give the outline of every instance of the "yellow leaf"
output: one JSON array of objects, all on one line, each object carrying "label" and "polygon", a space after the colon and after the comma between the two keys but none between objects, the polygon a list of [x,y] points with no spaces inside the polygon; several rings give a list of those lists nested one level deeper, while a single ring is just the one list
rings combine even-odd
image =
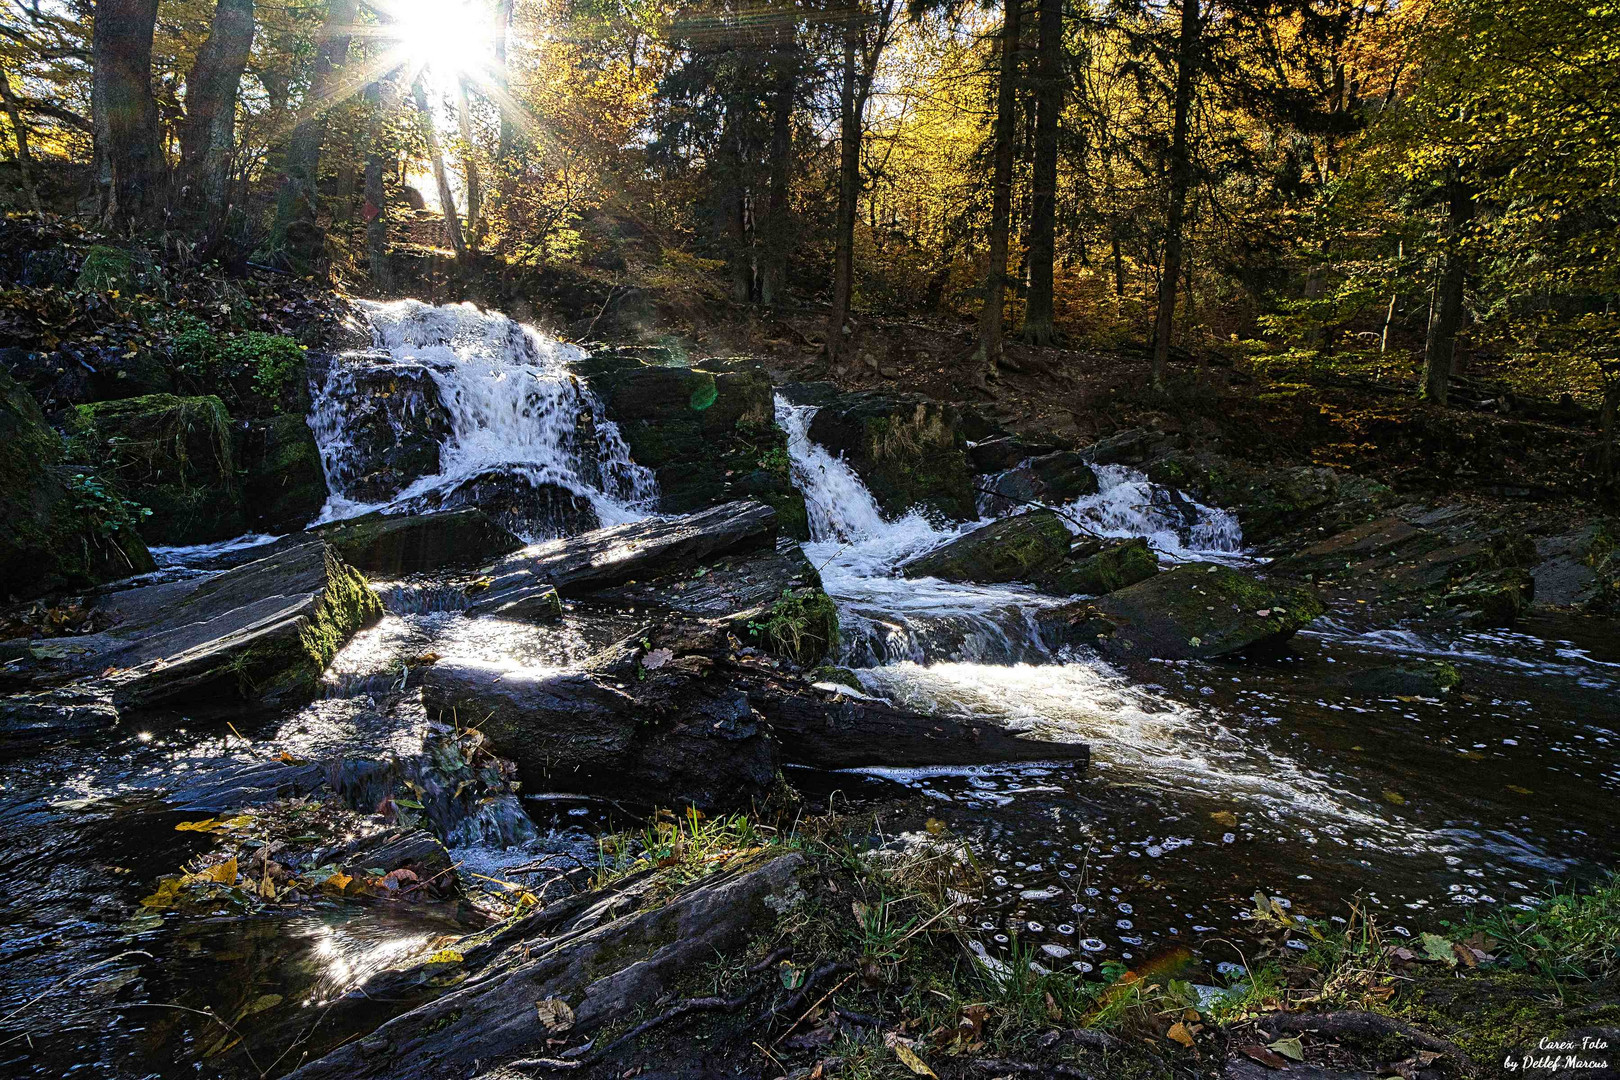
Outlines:
[{"label": "yellow leaf", "polygon": [[900,1061],[916,1075],[923,1076],[938,1080],[937,1074],[908,1046],[897,1037],[894,1033],[890,1033],[885,1040]]},{"label": "yellow leaf", "polygon": [[339,871],[327,878],[324,884],[340,892],[344,890],[353,879],[353,877]]},{"label": "yellow leaf", "polygon": [[178,897],[181,886],[181,879],[172,877],[161,880],[156,891],[141,901],[142,906],[156,910],[163,910],[171,907]]},{"label": "yellow leaf", "polygon": [[1237,816],[1233,812],[1224,810],[1211,813],[1211,818],[1217,823],[1225,826],[1232,827],[1236,826],[1238,822]]},{"label": "yellow leaf", "polygon": [[1397,792],[1386,788],[1382,793],[1383,798],[1388,802],[1395,805],[1404,805],[1407,801],[1406,797]]},{"label": "yellow leaf", "polygon": [[227,885],[234,885],[237,877],[238,870],[236,857],[232,856],[224,862],[208,868],[194,876],[199,880],[205,880]]},{"label": "yellow leaf", "polygon": [[214,818],[202,820],[177,823],[174,831],[186,831],[209,832],[217,828],[218,824]]},{"label": "yellow leaf", "polygon": [[946,823],[937,818],[929,818],[925,823],[925,828],[930,834],[937,835],[942,834],[946,828]]},{"label": "yellow leaf", "polygon": [[1185,1047],[1190,1048],[1194,1045],[1194,1038],[1187,1028],[1184,1023],[1178,1021],[1171,1026],[1167,1033],[1167,1037]]}]

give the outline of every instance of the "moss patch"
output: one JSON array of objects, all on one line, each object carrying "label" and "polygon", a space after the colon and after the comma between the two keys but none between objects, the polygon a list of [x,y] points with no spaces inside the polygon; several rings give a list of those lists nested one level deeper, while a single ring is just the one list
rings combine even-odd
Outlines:
[{"label": "moss patch", "polygon": [[829,596],[819,588],[786,589],[769,611],[747,623],[748,630],[767,651],[805,665],[817,663],[836,647],[840,639],[840,628],[836,606]]}]

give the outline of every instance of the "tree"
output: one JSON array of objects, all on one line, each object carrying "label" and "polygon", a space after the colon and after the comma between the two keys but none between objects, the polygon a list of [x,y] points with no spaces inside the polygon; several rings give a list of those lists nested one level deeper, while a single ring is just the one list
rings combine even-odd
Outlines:
[{"label": "tree", "polygon": [[154,221],[166,202],[168,163],[159,140],[157,103],[152,90],[152,50],[158,0],[97,0],[93,41],[93,110],[102,220],[111,228],[141,227]]},{"label": "tree", "polygon": [[1059,118],[1063,112],[1067,80],[1063,67],[1063,0],[1039,0],[1036,80],[1036,117],[1032,179],[1031,214],[1028,251],[1029,283],[1022,337],[1030,345],[1053,345],[1057,339],[1054,324],[1054,263],[1056,251],[1056,216],[1059,146]]},{"label": "tree", "polygon": [[841,48],[839,125],[839,160],[831,311],[827,333],[828,358],[835,363],[840,357],[853,291],[854,229],[862,187],[861,158],[866,112],[878,66],[894,31],[898,0],[880,0],[872,7],[844,8],[840,40]]},{"label": "tree", "polygon": [[1012,211],[1013,173],[1018,105],[1021,0],[1004,0],[1004,14],[999,46],[999,67],[993,139],[993,167],[989,257],[975,351],[969,356],[970,376],[979,386],[994,378],[1003,354],[1003,325]]},{"label": "tree", "polygon": [[437,136],[431,108],[424,86],[424,75],[419,73],[412,86],[420,131],[427,147],[437,188],[446,238],[458,260],[465,260],[468,250],[441,148]]},{"label": "tree", "polygon": [[1193,99],[1199,72],[1203,26],[1200,16],[1199,0],[1181,0],[1175,87],[1172,103],[1171,134],[1164,253],[1160,276],[1153,342],[1152,381],[1155,387],[1162,387],[1170,348],[1178,283],[1182,270],[1186,200],[1192,177],[1192,163],[1189,145],[1189,130]]},{"label": "tree", "polygon": [[295,268],[306,270],[318,269],[324,252],[324,237],[318,226],[318,183],[322,148],[325,140],[328,112],[341,97],[340,82],[354,27],[359,0],[328,0],[316,53],[312,79],[287,146],[270,244]]},{"label": "tree", "polygon": [[218,0],[207,40],[201,48],[186,80],[186,118],[181,130],[181,154],[178,172],[179,202],[195,216],[207,234],[215,234],[221,229],[230,199],[231,166],[236,148],[235,129],[239,87],[255,34],[254,0]]}]

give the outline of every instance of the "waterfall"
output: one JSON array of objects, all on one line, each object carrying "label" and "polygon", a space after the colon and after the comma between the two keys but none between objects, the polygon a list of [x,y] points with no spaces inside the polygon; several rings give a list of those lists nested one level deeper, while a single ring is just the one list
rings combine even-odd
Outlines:
[{"label": "waterfall", "polygon": [[[543,513],[564,514],[585,525],[621,523],[645,515],[658,495],[651,471],[634,464],[617,426],[603,416],[601,404],[569,368],[587,354],[495,312],[482,312],[470,303],[436,306],[409,299],[386,303],[358,302],[371,325],[375,349],[336,356],[316,393],[311,418],[331,494],[320,520],[345,518],[376,509],[429,509],[486,502],[493,485],[509,503],[543,506]],[[571,531],[540,521],[518,521],[521,532]]]},{"label": "waterfall", "polygon": [[1227,510],[1198,503],[1178,491],[1151,482],[1141,471],[1123,465],[1093,465],[1099,488],[1096,494],[1079,498],[1063,509],[1066,514],[1083,522],[1093,531],[1112,538],[1146,537],[1159,555],[1173,561],[1229,561],[1242,552],[1242,531],[1234,514]]}]

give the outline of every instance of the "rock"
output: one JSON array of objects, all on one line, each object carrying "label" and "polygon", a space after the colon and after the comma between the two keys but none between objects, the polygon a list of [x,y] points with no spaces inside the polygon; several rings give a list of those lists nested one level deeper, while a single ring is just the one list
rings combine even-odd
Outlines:
[{"label": "rock", "polygon": [[624,681],[605,671],[560,673],[556,668],[520,668],[471,660],[443,659],[424,673],[423,695],[430,714],[447,723],[475,723],[496,752],[515,761],[530,790],[609,794],[641,803],[694,804],[706,809],[747,807],[773,784],[777,766],[775,747],[762,731],[745,694],[716,679],[694,678],[687,668],[644,668]]},{"label": "rock", "polygon": [[[323,377],[343,401],[342,447],[333,460],[331,481],[339,492],[359,502],[372,503],[389,501],[415,479],[440,472],[440,446],[452,433],[451,419],[428,365],[397,361],[388,353],[362,352],[329,359]],[[312,357],[312,366],[318,367],[324,358]],[[324,421],[317,410],[316,425]]]},{"label": "rock", "polygon": [[1440,661],[1411,661],[1404,663],[1377,667],[1359,673],[1350,680],[1350,688],[1355,692],[1374,697],[1441,697],[1461,684],[1461,677],[1453,665]]},{"label": "rock", "polygon": [[[676,993],[701,967],[742,947],[757,927],[766,926],[801,900],[803,891],[796,880],[805,863],[802,855],[784,852],[706,878],[666,896],[655,889],[659,878],[637,877],[615,888],[575,897],[449,946],[457,960],[425,962],[379,973],[327,1007],[315,1046],[330,1050],[289,1075],[297,1080],[349,1080],[373,1076],[401,1080],[470,1075],[499,1061],[535,1054],[550,1036],[581,1045],[605,1028],[630,1022]],[[379,1026],[378,1001],[415,1007]],[[567,1014],[555,1010],[549,1026],[536,1003],[566,1001]],[[308,1022],[301,1018],[281,1042],[296,1038]]]},{"label": "rock", "polygon": [[487,470],[460,482],[447,490],[434,492],[412,501],[413,510],[424,513],[462,508],[475,508],[484,512],[504,531],[525,537],[546,538],[575,535],[600,527],[599,516],[589,499],[566,488],[540,479],[520,466]]},{"label": "rock", "polygon": [[466,567],[482,565],[522,547],[522,542],[480,510],[465,509],[418,515],[387,515],[375,513],[319,527],[311,532],[331,545],[349,565],[369,574],[394,577],[447,567]]},{"label": "rock", "polygon": [[770,378],[756,361],[712,360],[699,367],[665,366],[646,362],[635,350],[599,350],[575,367],[604,404],[608,418],[616,423],[637,463],[655,471],[661,497],[659,507],[665,513],[687,513],[730,500],[754,498],[776,509],[783,532],[802,539],[808,537],[808,518],[802,497],[791,481],[785,434],[775,422],[774,396]]},{"label": "rock", "polygon": [[968,461],[976,473],[993,474],[1008,470],[1031,458],[1053,453],[1056,449],[1052,444],[1031,442],[1021,437],[1009,435],[996,435],[982,441],[971,443],[967,450]]},{"label": "rock", "polygon": [[1081,451],[1086,460],[1096,465],[1140,465],[1165,455],[1185,444],[1184,437],[1145,428],[1134,428],[1122,431],[1092,444]]},{"label": "rock", "polygon": [[1322,603],[1308,590],[1277,585],[1229,568],[1213,564],[1189,563],[1093,601],[1042,612],[1038,617],[1049,642],[1093,646],[1114,658],[1208,659],[1279,645],[1323,612]]},{"label": "rock", "polygon": [[677,581],[659,581],[622,586],[596,593],[593,601],[613,606],[674,613],[721,623],[739,638],[802,664],[815,664],[839,642],[838,610],[822,588],[821,577],[794,540],[779,536],[775,549],[726,555],[706,563],[700,570]]},{"label": "rock", "polygon": [[284,534],[300,530],[317,516],[327,500],[328,490],[320,454],[311,430],[302,414],[285,414],[249,423],[239,434],[237,458],[243,471],[242,488],[250,531]]},{"label": "rock", "polygon": [[117,726],[120,714],[105,690],[71,687],[0,697],[0,752],[8,754],[32,750],[47,742],[105,734]]},{"label": "rock", "polygon": [[92,471],[65,466],[63,441],[47,424],[32,396],[8,376],[0,372],[0,595],[27,599],[62,589],[79,589],[154,569],[154,562],[137,531],[135,519],[122,500],[106,490]]},{"label": "rock", "polygon": [[1474,628],[1510,628],[1529,606],[1534,596],[1535,580],[1528,572],[1517,566],[1472,575],[1456,585],[1443,597],[1446,604],[1461,611],[1465,623]]},{"label": "rock", "polygon": [[1060,451],[1026,461],[989,479],[984,483],[985,511],[991,514],[1004,514],[1026,508],[1033,503],[1061,506],[1098,492],[1099,484],[1096,475],[1080,453],[1070,451]]},{"label": "rock", "polygon": [[297,704],[314,696],[320,674],[350,635],[382,616],[381,605],[361,575],[322,542],[310,541],[218,574],[108,593],[92,600],[92,611],[112,624],[109,630],[73,637],[30,640],[30,652],[57,678],[90,676],[113,669],[90,685],[107,687],[119,708],[187,702],[254,701],[275,705]]},{"label": "rock", "polygon": [[539,597],[554,593],[575,597],[632,581],[644,581],[691,572],[706,561],[724,554],[773,548],[776,538],[777,519],[773,508],[754,501],[739,501],[671,520],[648,520],[597,530],[570,538],[542,541],[505,557],[490,569],[490,588],[478,594],[472,612],[518,618]]},{"label": "rock", "polygon": [[967,581],[983,583],[1033,582],[1067,559],[1073,536],[1058,513],[1048,510],[1035,510],[1001,519],[949,542],[904,564],[901,569],[906,578],[935,577],[950,581]]},{"label": "rock", "polygon": [[152,510],[139,529],[148,542],[180,545],[204,543],[241,535],[247,528],[229,418],[219,397],[188,397],[160,394],[77,406],[66,418],[76,458],[104,465],[103,472],[123,496]]},{"label": "rock", "polygon": [[1049,570],[1038,579],[1037,585],[1045,591],[1058,595],[1100,595],[1118,590],[1151,578],[1159,572],[1159,560],[1145,538],[1138,537],[1120,541],[1094,542],[1081,550],[1095,550],[1082,558],[1075,558],[1076,551],[1072,550],[1067,561]]},{"label": "rock", "polygon": [[311,866],[334,865],[342,872],[354,877],[383,877],[391,871],[406,870],[415,875],[416,884],[403,886],[415,889],[422,899],[445,898],[456,892],[457,882],[451,857],[440,840],[425,830],[398,826],[360,837],[338,846],[314,851],[306,861]]},{"label": "rock", "polygon": [[172,376],[162,354],[148,349],[128,349],[124,346],[76,340],[61,343],[53,351],[29,350],[15,347],[0,349],[0,365],[29,390],[46,411],[53,412],[59,409],[90,402],[173,392]]},{"label": "rock", "polygon": [[970,520],[977,516],[972,473],[965,451],[965,441],[957,426],[958,415],[954,407],[916,395],[860,392],[843,395],[819,409],[810,423],[809,436],[835,456],[843,456],[868,487],[877,503],[887,515],[900,515],[918,506],[952,520]]},{"label": "rock", "polygon": [[1080,541],[1078,547],[1062,517],[1052,510],[1035,510],[1002,519],[952,541],[903,565],[902,572],[908,578],[931,576],[946,580],[985,583],[1022,582],[1054,595],[1099,595],[1143,580],[1158,572],[1157,559],[1144,538],[1118,542]]}]

